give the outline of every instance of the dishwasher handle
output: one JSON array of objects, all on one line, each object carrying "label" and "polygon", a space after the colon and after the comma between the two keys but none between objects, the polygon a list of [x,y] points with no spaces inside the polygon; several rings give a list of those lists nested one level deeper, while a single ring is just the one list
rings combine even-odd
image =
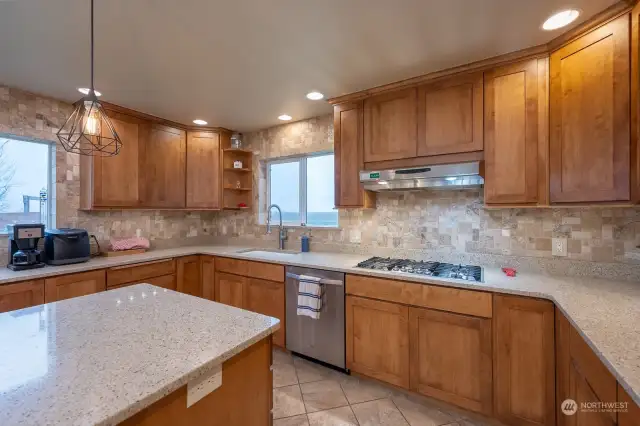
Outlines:
[{"label": "dishwasher handle", "polygon": [[[342,280],[335,280],[323,278],[318,282],[321,284],[326,285],[330,285],[343,286],[344,284]],[[291,278],[297,281],[299,281],[301,276],[287,271],[286,275],[287,278]]]}]

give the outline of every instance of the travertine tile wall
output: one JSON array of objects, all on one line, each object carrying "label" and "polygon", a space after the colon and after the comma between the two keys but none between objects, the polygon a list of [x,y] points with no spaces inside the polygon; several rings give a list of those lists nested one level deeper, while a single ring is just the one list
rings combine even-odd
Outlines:
[{"label": "travertine tile wall", "polygon": [[[137,229],[141,230],[142,235],[147,237],[156,245],[168,244],[170,240],[181,239],[197,239],[215,234],[216,230],[215,221],[216,213],[196,212],[191,213],[158,211],[122,211],[90,213],[79,211],[79,193],[80,189],[79,172],[79,155],[66,153],[58,144],[55,157],[56,175],[55,193],[58,227],[84,227],[97,236],[99,240],[105,241],[112,237],[123,237],[135,235]],[[16,135],[27,139],[35,139],[56,142],[55,133],[72,110],[71,104],[0,85],[0,136]],[[0,241],[0,253],[7,247],[3,237]],[[0,255],[0,264],[4,262],[5,256]]]},{"label": "travertine tile wall", "polygon": [[[640,208],[570,208],[508,209],[490,210],[484,208],[482,190],[406,192],[378,193],[376,210],[340,210],[340,229],[310,229],[313,250],[335,250],[389,254],[413,251],[463,255],[478,254],[551,258],[552,237],[568,238],[568,259],[602,262],[627,262],[626,253],[632,251],[640,242]],[[245,135],[245,145],[254,151],[254,193],[256,197],[252,213],[222,213],[217,223],[219,235],[239,239],[248,244],[276,244],[277,233],[265,235],[265,227],[259,225],[259,215],[264,209],[264,197],[258,197],[265,192],[264,167],[260,167],[262,160],[320,151],[331,151],[333,144],[333,117],[329,115],[283,125]],[[289,246],[298,247],[300,235],[305,231],[298,228],[291,231]]]}]

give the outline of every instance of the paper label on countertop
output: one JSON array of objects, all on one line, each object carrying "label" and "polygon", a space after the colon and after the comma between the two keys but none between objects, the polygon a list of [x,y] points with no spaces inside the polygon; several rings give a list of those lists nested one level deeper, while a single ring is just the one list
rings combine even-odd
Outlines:
[{"label": "paper label on countertop", "polygon": [[191,406],[218,388],[222,385],[222,365],[219,365],[209,372],[199,377],[188,382],[187,389],[187,408]]}]

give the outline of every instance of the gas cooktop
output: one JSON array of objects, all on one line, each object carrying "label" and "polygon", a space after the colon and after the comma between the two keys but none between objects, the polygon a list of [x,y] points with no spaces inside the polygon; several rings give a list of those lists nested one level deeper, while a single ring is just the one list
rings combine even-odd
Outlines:
[{"label": "gas cooktop", "polygon": [[427,276],[433,276],[443,278],[458,279],[470,281],[482,282],[482,267],[471,265],[454,264],[431,261],[415,261],[407,259],[397,259],[389,258],[373,257],[357,264],[357,267],[368,269],[409,273]]}]

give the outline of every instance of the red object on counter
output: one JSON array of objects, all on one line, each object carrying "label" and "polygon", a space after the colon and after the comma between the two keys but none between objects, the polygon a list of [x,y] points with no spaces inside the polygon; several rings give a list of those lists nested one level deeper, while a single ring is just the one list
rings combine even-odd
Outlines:
[{"label": "red object on counter", "polygon": [[516,269],[510,268],[502,268],[502,270],[505,274],[506,276],[511,277],[515,277],[517,272]]}]

